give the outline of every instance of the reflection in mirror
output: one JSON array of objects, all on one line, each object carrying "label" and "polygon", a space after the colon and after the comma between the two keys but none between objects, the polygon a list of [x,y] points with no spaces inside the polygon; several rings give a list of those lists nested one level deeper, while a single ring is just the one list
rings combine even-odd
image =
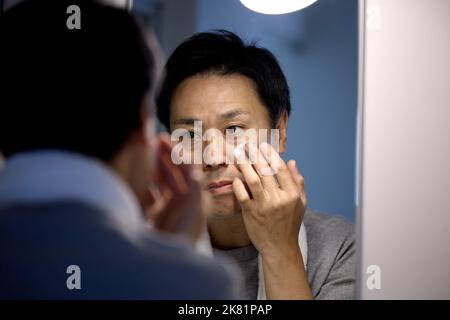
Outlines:
[{"label": "reflection in mirror", "polygon": [[[215,128],[224,133],[228,130],[279,129],[279,152],[288,167],[272,176],[259,175],[256,168],[220,162],[203,164],[203,181],[206,186],[202,194],[203,207],[208,219],[208,239],[215,255],[226,255],[242,272],[242,297],[252,299],[274,298],[297,299],[355,299],[355,245],[353,224],[355,211],[355,157],[357,90],[357,1],[321,0],[299,11],[283,15],[267,15],[251,11],[239,1],[217,0],[135,0],[133,10],[156,35],[165,55],[169,59],[161,93],[157,100],[158,118],[167,131],[183,129],[194,132],[194,121],[201,121],[204,130]],[[202,145],[212,146],[217,154],[219,148],[210,141],[204,141]],[[251,182],[252,177],[260,182],[258,190]],[[265,221],[253,218],[267,215]]]}]

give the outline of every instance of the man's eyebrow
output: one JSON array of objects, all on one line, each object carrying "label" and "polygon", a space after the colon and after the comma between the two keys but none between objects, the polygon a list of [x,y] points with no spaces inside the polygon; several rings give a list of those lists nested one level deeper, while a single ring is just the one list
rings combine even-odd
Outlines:
[{"label": "man's eyebrow", "polygon": [[194,125],[194,122],[197,121],[201,121],[200,119],[196,118],[181,118],[176,120],[175,119],[174,124],[193,125]]},{"label": "man's eyebrow", "polygon": [[250,113],[243,110],[232,110],[220,114],[220,117],[224,119],[231,119],[237,117],[241,115],[249,115]]}]

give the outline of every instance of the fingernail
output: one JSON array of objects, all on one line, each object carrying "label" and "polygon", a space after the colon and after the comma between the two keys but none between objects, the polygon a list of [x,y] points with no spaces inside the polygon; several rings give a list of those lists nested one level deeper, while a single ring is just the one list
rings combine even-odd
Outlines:
[{"label": "fingernail", "polygon": [[268,143],[266,142],[262,142],[260,145],[260,149],[265,150],[269,149],[268,148]]},{"label": "fingernail", "polygon": [[233,154],[236,158],[237,160],[242,159],[243,156],[244,158],[245,151],[244,153],[244,148],[245,144],[240,144],[242,145],[237,146],[233,152]]}]

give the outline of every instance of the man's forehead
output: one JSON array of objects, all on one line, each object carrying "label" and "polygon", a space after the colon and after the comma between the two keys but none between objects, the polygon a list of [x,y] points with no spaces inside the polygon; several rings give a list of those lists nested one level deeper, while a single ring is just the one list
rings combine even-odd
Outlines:
[{"label": "man's forehead", "polygon": [[195,121],[205,121],[209,119],[222,120],[226,121],[227,120],[232,120],[237,118],[248,117],[251,115],[251,112],[247,110],[243,107],[238,107],[226,108],[218,112],[212,110],[208,111],[209,110],[203,110],[203,112],[192,114],[188,112],[184,112],[178,115],[174,115],[173,124],[194,124]]},{"label": "man's forehead", "polygon": [[210,74],[212,75],[203,75],[199,74],[188,78],[181,82],[174,91],[173,100],[181,100],[187,103],[195,103],[196,105],[205,103],[209,104],[214,103],[232,103],[244,99],[253,99],[257,98],[257,94],[255,86],[252,80],[240,74],[222,75]]},{"label": "man's forehead", "polygon": [[266,111],[260,100],[250,79],[244,76],[237,74],[231,75],[197,75],[183,81],[176,90],[172,100],[170,117],[172,125],[177,125],[182,124],[193,125],[195,121],[201,120],[207,125],[213,125],[217,123],[237,119],[247,119],[258,115],[262,115],[266,116]]}]

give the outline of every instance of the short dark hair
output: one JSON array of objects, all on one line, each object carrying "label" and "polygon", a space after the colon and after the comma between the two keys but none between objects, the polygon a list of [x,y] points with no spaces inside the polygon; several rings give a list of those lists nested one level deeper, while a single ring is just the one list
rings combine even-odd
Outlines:
[{"label": "short dark hair", "polygon": [[212,32],[197,33],[178,46],[168,60],[165,67],[165,77],[162,83],[157,100],[157,114],[159,119],[169,131],[170,129],[170,105],[173,94],[179,84],[188,78],[196,75],[209,73],[221,75],[240,74],[249,78],[254,82],[260,99],[268,110],[272,126],[275,127],[277,122],[284,111],[290,114],[291,105],[288,84],[277,60],[271,52],[264,48],[258,47],[255,43],[245,44],[240,37],[233,33],[225,30],[216,30]]},{"label": "short dark hair", "polygon": [[[99,158],[107,162],[121,149],[132,131],[142,127],[142,102],[146,92],[152,88],[153,82],[154,58],[147,44],[143,31],[133,17],[124,10],[103,5],[95,1],[83,0],[31,0],[19,4],[4,13],[0,22],[1,42],[0,76],[2,87],[0,97],[0,149],[7,157],[17,152],[41,149],[63,149]],[[77,5],[80,9],[80,30],[67,28],[67,21],[71,14],[67,13],[69,5]]]}]

